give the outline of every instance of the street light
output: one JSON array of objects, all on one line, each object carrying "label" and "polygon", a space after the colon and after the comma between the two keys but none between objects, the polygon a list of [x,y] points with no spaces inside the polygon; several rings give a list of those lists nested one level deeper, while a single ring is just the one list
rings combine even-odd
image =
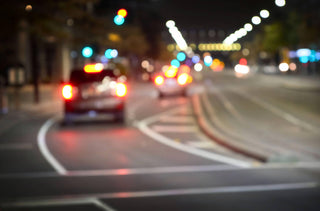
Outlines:
[{"label": "street light", "polygon": [[275,2],[276,6],[281,7],[285,6],[286,2],[285,0],[275,0]]},{"label": "street light", "polygon": [[264,9],[265,10],[261,10],[260,12],[260,16],[263,18],[268,18],[270,14],[269,11]]},{"label": "street light", "polygon": [[244,25],[244,28],[247,32],[252,31],[253,27],[250,23],[248,23]]},{"label": "street light", "polygon": [[251,20],[253,24],[258,25],[261,23],[261,18],[257,16],[254,16],[254,18],[253,16]]}]

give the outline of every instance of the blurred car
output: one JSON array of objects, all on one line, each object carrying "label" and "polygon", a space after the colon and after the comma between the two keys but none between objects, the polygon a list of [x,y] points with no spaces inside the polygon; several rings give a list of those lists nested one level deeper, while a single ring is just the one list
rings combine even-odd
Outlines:
[{"label": "blurred car", "polygon": [[192,79],[191,75],[188,72],[180,71],[176,68],[172,66],[171,65],[168,69],[160,73],[155,75],[154,79],[154,83],[159,93],[159,97],[163,97],[169,95],[175,95],[179,94],[185,96],[186,96],[187,88],[190,83],[191,83]]},{"label": "blurred car", "polygon": [[62,94],[64,101],[64,123],[70,123],[76,120],[80,120],[90,118],[101,117],[105,114],[110,115],[111,113],[116,121],[125,122],[125,104],[127,92],[126,76],[119,76],[115,74],[115,70],[106,68],[102,63],[94,64],[87,65],[82,69],[75,69],[71,71],[70,79],[68,83],[64,84],[62,88]]}]

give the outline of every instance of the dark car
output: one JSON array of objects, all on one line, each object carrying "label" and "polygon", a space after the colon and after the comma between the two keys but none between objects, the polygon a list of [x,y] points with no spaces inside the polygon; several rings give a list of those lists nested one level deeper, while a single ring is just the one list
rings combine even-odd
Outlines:
[{"label": "dark car", "polygon": [[186,96],[187,89],[192,80],[192,76],[187,72],[179,70],[175,67],[171,66],[169,68],[162,72],[154,76],[154,83],[159,93],[159,97],[163,97],[169,95],[175,95],[179,94],[180,95]]},{"label": "dark car", "polygon": [[125,104],[127,92],[126,78],[125,76],[117,75],[115,70],[106,68],[102,63],[87,65],[82,69],[75,69],[71,71],[70,79],[68,83],[63,85],[62,92],[64,100],[64,123],[70,123],[76,120],[99,118],[104,118],[105,115],[110,116],[112,113],[113,118],[121,122],[125,122]]}]

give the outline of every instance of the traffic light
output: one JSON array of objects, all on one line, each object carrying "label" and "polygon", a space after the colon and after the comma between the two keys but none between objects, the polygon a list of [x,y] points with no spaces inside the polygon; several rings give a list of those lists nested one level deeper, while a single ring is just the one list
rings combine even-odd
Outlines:
[{"label": "traffic light", "polygon": [[120,26],[121,25],[125,22],[125,18],[127,15],[127,10],[122,8],[123,9],[119,9],[117,12],[117,14],[114,18],[114,22],[115,24]]},{"label": "traffic light", "polygon": [[87,46],[83,48],[82,51],[82,55],[86,58],[90,58],[93,54],[93,49],[91,47]]}]

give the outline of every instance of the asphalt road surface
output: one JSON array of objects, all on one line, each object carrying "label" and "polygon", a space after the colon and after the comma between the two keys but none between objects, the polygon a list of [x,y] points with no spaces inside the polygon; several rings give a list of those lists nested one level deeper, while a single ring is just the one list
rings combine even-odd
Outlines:
[{"label": "asphalt road surface", "polygon": [[[181,97],[177,96],[158,99],[156,89],[149,83],[133,84],[127,104],[127,125],[116,123],[111,120],[78,123],[66,126],[61,123],[62,111],[51,110],[41,113],[16,113],[5,116],[7,122],[0,131],[0,198],[1,210],[268,210],[320,210],[320,189],[319,134],[317,130],[320,120],[318,91],[308,91],[281,89],[277,81],[258,78],[237,78],[229,74],[210,75],[205,80],[194,83],[189,90],[189,97]],[[248,149],[261,151],[269,156],[266,163],[233,151],[218,144],[208,138],[198,126],[191,95],[198,96],[204,104],[209,102],[214,113],[206,113],[207,117],[218,122],[213,122],[223,137],[241,141]]]}]

